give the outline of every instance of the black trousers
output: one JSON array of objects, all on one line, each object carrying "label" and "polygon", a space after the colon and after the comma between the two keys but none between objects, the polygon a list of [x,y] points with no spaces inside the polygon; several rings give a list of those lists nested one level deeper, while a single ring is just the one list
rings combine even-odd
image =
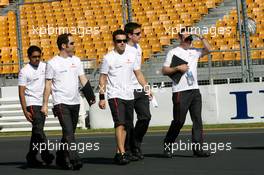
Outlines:
[{"label": "black trousers", "polygon": [[54,106],[54,115],[58,117],[60,124],[62,128],[62,132],[63,136],[62,135],[61,143],[66,144],[68,145],[68,149],[65,149],[65,146],[61,146],[59,151],[57,151],[57,155],[60,155],[63,160],[74,162],[80,160],[77,150],[72,150],[70,149],[71,145],[75,144],[77,148],[78,148],[76,144],[75,137],[75,133],[78,121],[80,104],[75,105],[59,104]]},{"label": "black trousers", "polygon": [[185,122],[187,113],[189,109],[192,122],[193,122],[192,133],[192,142],[202,144],[203,140],[203,128],[201,115],[202,105],[202,100],[200,92],[198,89],[194,89],[196,90],[191,90],[173,93],[172,99],[173,103],[173,119],[172,121],[169,129],[164,140],[164,143],[168,144],[170,143],[174,143],[179,133]]},{"label": "black trousers", "polygon": [[[41,106],[27,106],[27,111],[31,113],[33,121],[32,122],[32,133],[30,142],[29,153],[31,156],[35,156],[37,155],[39,150],[38,150],[41,143],[47,143],[46,135],[45,134],[43,129],[44,129],[45,120],[46,118],[41,112]],[[46,150],[42,152],[42,154],[49,153],[49,152],[50,151]]]},{"label": "black trousers", "polygon": [[[137,115],[137,121],[135,125],[135,127],[128,128],[127,133],[126,143],[125,146],[127,151],[132,151],[136,149],[140,149],[143,138],[145,135],[148,129],[151,118],[149,103],[149,98],[145,93],[143,89],[136,89],[138,90],[134,90],[134,108]],[[134,126],[133,123],[132,126]]]}]

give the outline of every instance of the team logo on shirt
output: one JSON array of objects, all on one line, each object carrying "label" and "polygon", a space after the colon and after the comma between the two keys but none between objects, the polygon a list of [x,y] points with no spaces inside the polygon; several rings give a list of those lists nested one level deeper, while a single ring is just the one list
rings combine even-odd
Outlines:
[{"label": "team logo on shirt", "polygon": [[133,62],[129,59],[128,58],[126,63],[130,64],[131,63]]},{"label": "team logo on shirt", "polygon": [[70,67],[72,68],[76,68],[77,67],[73,62]]},{"label": "team logo on shirt", "polygon": [[60,71],[60,73],[68,72],[66,71],[68,70],[64,70]]}]

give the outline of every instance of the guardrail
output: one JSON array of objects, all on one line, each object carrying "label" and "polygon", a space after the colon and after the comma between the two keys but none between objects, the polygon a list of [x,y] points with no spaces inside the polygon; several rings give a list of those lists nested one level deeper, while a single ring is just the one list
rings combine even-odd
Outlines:
[{"label": "guardrail", "polygon": [[[31,131],[32,127],[31,123],[27,121],[24,115],[18,98],[0,98],[0,132],[6,132],[27,131]],[[48,105],[48,117],[46,118],[44,130],[61,130],[61,127],[57,118],[55,118],[52,112],[52,107],[51,100]],[[79,108],[81,109],[79,114],[84,118],[86,117],[86,108]],[[79,123],[76,127],[81,127]]]}]

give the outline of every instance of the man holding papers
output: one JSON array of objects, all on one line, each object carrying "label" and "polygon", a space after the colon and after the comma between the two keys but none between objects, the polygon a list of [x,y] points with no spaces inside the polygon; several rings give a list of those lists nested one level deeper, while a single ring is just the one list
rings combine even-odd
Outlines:
[{"label": "man holding papers", "polygon": [[[173,157],[172,146],[176,139],[180,131],[184,124],[188,110],[189,110],[191,118],[193,122],[192,135],[192,142],[195,143],[192,149],[194,157],[207,157],[211,155],[201,149],[203,142],[203,130],[201,114],[202,105],[202,101],[201,96],[198,85],[197,76],[197,65],[199,58],[200,58],[209,53],[210,46],[206,40],[201,36],[195,34],[191,34],[189,31],[190,28],[183,28],[179,34],[180,44],[179,46],[169,51],[166,58],[162,71],[164,75],[168,75],[173,81],[172,91],[173,91],[172,99],[173,103],[173,119],[169,129],[164,140],[164,155],[169,158]],[[200,39],[204,45],[203,49],[192,48],[192,43],[194,35]]]}]

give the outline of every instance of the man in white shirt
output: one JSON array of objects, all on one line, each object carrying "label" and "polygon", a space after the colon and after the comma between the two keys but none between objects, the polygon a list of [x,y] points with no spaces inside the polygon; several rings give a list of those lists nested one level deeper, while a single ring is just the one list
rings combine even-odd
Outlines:
[{"label": "man in white shirt", "polygon": [[[45,122],[45,116],[40,112],[41,108],[43,99],[43,95],[45,83],[45,72],[46,64],[40,61],[41,57],[41,49],[36,46],[30,46],[27,51],[30,62],[26,65],[20,70],[18,80],[19,96],[22,109],[25,116],[28,121],[32,123],[32,133],[29,152],[26,157],[28,166],[33,167],[41,166],[42,162],[37,159],[37,154],[41,144],[47,143],[47,139],[43,130]],[[48,165],[52,163],[54,156],[50,154],[48,150],[44,150],[46,151],[41,152],[41,157],[44,162]]]},{"label": "man in white shirt", "polygon": [[[134,95],[135,99],[134,100],[134,108],[137,115],[137,120],[135,126],[135,128],[130,128],[132,129],[127,132],[126,145],[126,150],[132,154],[131,157],[132,160],[140,160],[144,159],[144,157],[142,153],[141,146],[143,139],[143,138],[147,131],[151,117],[150,109],[149,104],[149,99],[145,92],[143,91],[144,87],[141,86],[134,75],[133,74]],[[131,47],[137,49],[135,50],[138,55],[138,62],[141,67],[142,57],[142,51],[139,42],[141,38],[141,25],[137,23],[131,22],[130,22],[125,25],[124,29],[127,34],[128,38],[128,47]]]},{"label": "man in white shirt", "polygon": [[[173,81],[172,92],[173,90],[172,102],[173,100],[173,119],[171,123],[170,127],[164,140],[164,155],[170,158],[173,156],[172,149],[172,145],[175,141],[181,129],[184,124],[188,110],[189,110],[191,118],[193,122],[192,135],[192,142],[199,146],[192,147],[193,153],[195,157],[207,157],[211,155],[207,152],[206,152],[201,149],[203,142],[203,130],[201,114],[202,102],[201,96],[198,85],[197,76],[197,65],[199,58],[200,58],[209,53],[210,46],[206,40],[200,35],[196,35],[203,43],[204,47],[205,48],[201,49],[192,48],[193,35],[190,32],[190,28],[186,27],[188,28],[183,28],[179,34],[180,44],[179,46],[169,51],[166,58],[162,71],[164,75],[172,75],[178,72],[183,73],[178,83]],[[187,62],[189,64],[181,64],[175,67],[171,67],[173,56],[175,56]]]},{"label": "man in white shirt", "polygon": [[[134,92],[132,77],[134,73],[138,81],[142,86],[146,86],[147,83],[140,69],[140,67],[137,61],[137,56],[136,51],[132,48],[126,46],[127,40],[126,33],[122,30],[116,30],[113,34],[114,49],[104,56],[103,62],[101,66],[99,84],[100,89],[99,94],[100,101],[99,102],[99,107],[105,110],[106,104],[104,93],[107,88],[107,97],[108,101],[111,111],[114,123],[116,140],[117,143],[116,154],[114,159],[117,164],[122,165],[126,164],[130,161],[125,149],[125,145],[126,133],[127,129],[133,127],[133,115],[134,97],[133,90]],[[146,87],[146,93],[151,96],[150,90]]]},{"label": "man in white shirt", "polygon": [[62,132],[63,134],[61,142],[69,146],[66,149],[62,147],[57,151],[56,155],[56,164],[62,168],[67,169],[79,170],[82,166],[82,162],[76,150],[71,150],[69,145],[76,145],[75,136],[75,132],[78,120],[80,104],[79,85],[79,80],[82,86],[86,86],[89,82],[85,76],[82,64],[79,58],[74,55],[74,41],[72,36],[69,32],[69,34],[62,34],[58,36],[57,43],[58,47],[60,51],[59,55],[55,56],[47,62],[46,71],[46,78],[43,105],[41,110],[46,116],[48,111],[48,103],[49,95],[52,94],[54,109],[53,111],[55,116],[58,118],[62,127]]}]

